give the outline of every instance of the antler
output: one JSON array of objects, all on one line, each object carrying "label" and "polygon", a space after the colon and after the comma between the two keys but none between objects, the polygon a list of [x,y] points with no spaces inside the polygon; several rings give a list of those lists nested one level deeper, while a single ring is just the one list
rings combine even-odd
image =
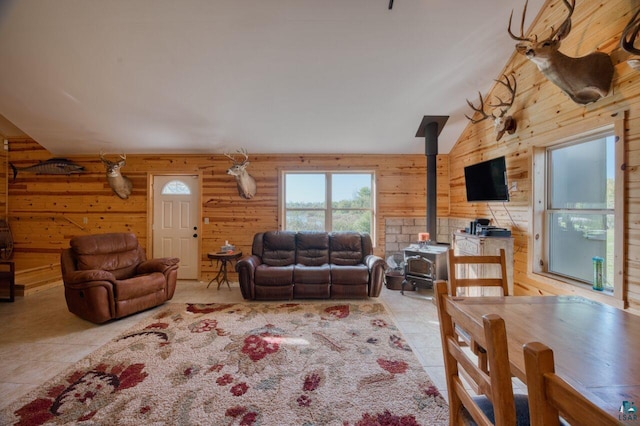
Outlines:
[{"label": "antler", "polygon": [[[485,101],[479,91],[480,107],[475,107],[468,99],[467,101],[468,105],[475,111],[480,113],[482,117],[476,120],[466,115],[464,116],[470,120],[472,124],[478,123],[488,118],[494,118],[494,125],[502,128],[505,126],[509,126],[508,130],[515,129],[515,120],[509,116],[505,117],[507,112],[514,102],[517,88],[517,81],[513,72],[509,74],[503,74],[504,80],[500,79],[495,81],[506,88],[509,92],[510,99],[506,101],[496,95],[497,103],[493,104],[488,104],[489,107],[494,108],[499,108],[499,115],[496,116],[494,113],[488,114],[485,110]],[[498,130],[501,132],[499,138],[501,137],[505,130]]]},{"label": "antler", "polygon": [[234,156],[228,153],[224,153],[224,155],[230,159],[235,164],[233,165],[240,164],[244,164],[248,159],[248,155],[246,149],[242,148],[241,148],[236,151],[236,152],[244,156],[244,160],[240,161],[236,160]]},{"label": "antler", "polygon": [[232,155],[228,153],[224,153],[224,157],[225,156],[231,160],[234,164],[238,164],[238,162]]},{"label": "antler", "polygon": [[[104,157],[104,152],[101,150],[99,154],[99,158],[100,158],[102,162],[108,165],[115,164],[115,163],[109,160]],[[124,153],[120,155],[121,163],[122,161],[123,165],[126,160],[126,153],[125,155]]]},{"label": "antler", "polygon": [[467,99],[467,103],[474,111],[479,112],[482,116],[479,120],[475,120],[471,117],[470,117],[465,114],[465,117],[471,121],[474,124],[478,123],[488,118],[492,117],[493,116],[487,114],[484,110],[484,100],[480,92],[478,92],[480,102],[480,106],[477,108]]},{"label": "antler", "polygon": [[240,148],[240,149],[236,151],[244,156],[244,158],[243,163],[247,161],[248,160],[248,156],[247,152],[245,148]]},{"label": "antler", "polygon": [[574,11],[575,7],[575,0],[573,0],[570,4],[568,0],[563,0],[564,5],[568,9],[569,13],[564,22],[555,30],[551,26],[551,34],[547,40],[553,40],[554,38],[559,41],[565,38],[569,33],[571,29],[571,17]]},{"label": "antler", "polygon": [[[551,28],[551,35],[546,40],[551,40],[557,37],[557,41],[564,39],[569,34],[571,27],[571,17],[575,8],[575,0],[570,3],[568,0],[563,0],[564,5],[569,11],[569,13],[565,20],[557,29]],[[530,38],[524,36],[524,26],[528,2],[527,0],[524,7],[521,20],[520,29],[520,36],[515,36],[511,30],[511,26],[513,15],[513,10],[512,10],[509,21],[508,30],[509,35],[515,40],[520,41],[526,41],[534,43],[537,43],[537,36]]]},{"label": "antler", "polygon": [[520,28],[520,36],[514,35],[511,30],[511,25],[514,11],[511,12],[509,21],[508,30],[509,35],[515,40],[520,41],[527,41],[534,42],[535,40],[531,38],[524,37],[524,24],[527,10],[528,0],[525,3],[522,15],[521,23]]},{"label": "antler", "polygon": [[[499,80],[494,80],[498,83],[506,87],[509,92],[510,96],[510,101],[504,102],[499,96],[495,96],[499,102],[496,104],[490,104],[488,105],[494,108],[507,107],[503,109],[500,109],[500,113],[498,117],[492,114],[494,118],[503,117],[512,105],[514,101],[517,88],[517,81],[514,74],[512,73],[508,75],[503,74],[505,81]],[[513,84],[509,78],[510,75],[513,79]]]},{"label": "antler", "polygon": [[633,54],[640,55],[640,49],[634,47],[634,43],[637,36],[640,31],[640,19],[638,19],[640,12],[640,8],[633,16],[629,22],[624,29],[621,36],[620,43],[622,49],[629,53]]}]

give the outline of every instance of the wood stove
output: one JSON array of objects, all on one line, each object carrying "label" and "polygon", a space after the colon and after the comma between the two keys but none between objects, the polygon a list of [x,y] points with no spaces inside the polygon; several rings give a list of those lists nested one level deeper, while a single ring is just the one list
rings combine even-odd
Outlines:
[{"label": "wood stove", "polygon": [[446,280],[448,275],[447,270],[447,253],[449,246],[445,244],[414,244],[404,249],[405,273],[405,278],[402,284],[401,294],[404,294],[404,289],[406,285],[410,285],[415,290],[416,287],[432,288],[433,284],[436,280]]}]

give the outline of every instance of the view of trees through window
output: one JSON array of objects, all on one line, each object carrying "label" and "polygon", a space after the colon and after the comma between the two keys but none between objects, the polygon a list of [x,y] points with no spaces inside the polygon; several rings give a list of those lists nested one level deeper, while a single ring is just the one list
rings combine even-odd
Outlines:
[{"label": "view of trees through window", "polygon": [[304,230],[311,231],[352,231],[372,233],[373,213],[372,183],[373,179],[373,173],[334,173],[330,172],[314,173],[298,173],[285,173],[285,215],[286,229],[294,231]]}]

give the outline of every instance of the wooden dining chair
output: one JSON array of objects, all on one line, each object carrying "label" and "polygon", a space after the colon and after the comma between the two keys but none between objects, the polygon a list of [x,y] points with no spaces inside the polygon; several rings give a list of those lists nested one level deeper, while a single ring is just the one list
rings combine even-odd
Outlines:
[{"label": "wooden dining chair", "polygon": [[[505,250],[501,248],[498,255],[455,255],[454,249],[449,249],[448,254],[448,270],[449,292],[452,296],[494,295],[501,296],[509,296]],[[497,293],[488,294],[485,290],[489,287],[497,288]]]},{"label": "wooden dining chair", "polygon": [[[511,378],[505,323],[498,315],[492,314],[483,316],[483,324],[479,325],[458,309],[455,301],[447,292],[447,283],[439,280],[435,285],[435,294],[439,317],[450,411],[450,424],[505,425],[529,425],[529,413],[526,395],[514,395]],[[468,348],[464,348],[454,330],[456,326],[463,328],[470,336],[487,350],[488,372],[481,369]],[[468,384],[481,391],[475,392],[465,385],[465,380],[473,382]]]},{"label": "wooden dining chair", "polygon": [[559,415],[571,425],[585,426],[592,425],[606,426],[619,424],[616,419],[594,404],[555,373],[553,350],[539,342],[532,342],[524,345],[524,354],[530,412],[531,426],[555,426],[560,425]]},{"label": "wooden dining chair", "polygon": [[[506,255],[504,249],[500,249],[499,255],[455,255],[454,249],[449,249],[448,254],[448,272],[449,294],[453,296],[481,296],[485,295],[500,296],[509,296],[506,263]],[[486,371],[487,367],[486,351],[461,330],[455,330],[463,342],[470,346],[474,354],[478,356],[478,365]]]}]

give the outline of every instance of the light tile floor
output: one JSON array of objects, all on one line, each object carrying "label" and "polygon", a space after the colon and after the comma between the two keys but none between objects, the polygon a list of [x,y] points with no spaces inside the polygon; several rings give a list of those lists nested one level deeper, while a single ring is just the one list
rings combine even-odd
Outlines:
[{"label": "light tile floor", "polygon": [[[24,298],[17,298],[15,303],[0,303],[0,410],[18,398],[56,375],[77,361],[106,343],[147,316],[152,314],[154,309],[102,325],[96,325],[83,320],[67,311],[62,285]],[[383,303],[426,371],[446,399],[446,386],[436,307],[432,302],[432,290],[407,291],[403,296],[400,292],[383,288],[380,298],[374,299]],[[207,289],[207,283],[195,281],[179,281],[175,295],[171,302],[199,302],[203,303],[243,302],[237,283],[233,283],[231,289],[223,287],[218,290],[213,286]]]}]

